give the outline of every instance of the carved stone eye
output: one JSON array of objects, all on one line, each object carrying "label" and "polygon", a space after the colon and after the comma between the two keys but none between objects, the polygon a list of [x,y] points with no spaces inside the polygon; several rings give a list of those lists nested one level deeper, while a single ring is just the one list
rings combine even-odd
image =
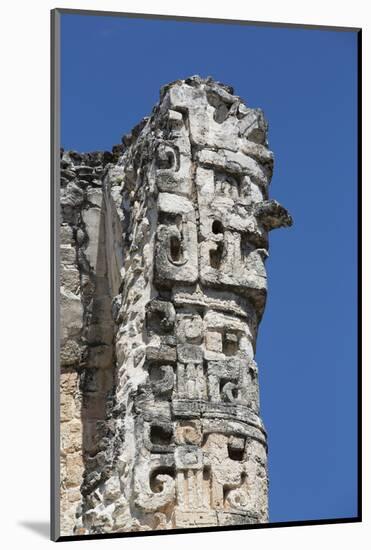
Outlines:
[{"label": "carved stone eye", "polygon": [[245,444],[245,440],[243,438],[235,437],[231,436],[230,440],[228,443],[228,455],[231,460],[240,461],[242,461],[244,457]]},{"label": "carved stone eye", "polygon": [[223,234],[224,232],[224,230],[222,222],[218,220],[214,220],[212,224],[212,232],[215,234]]},{"label": "carved stone eye", "polygon": [[174,478],[175,474],[172,468],[161,467],[156,469],[151,472],[150,477],[150,487],[153,493],[160,493],[164,492],[164,486],[168,483]]},{"label": "carved stone eye", "polygon": [[171,444],[173,434],[171,429],[163,426],[156,425],[152,425],[150,431],[150,439],[152,444],[156,445],[167,446]]},{"label": "carved stone eye", "polygon": [[177,262],[179,262],[183,260],[183,255],[182,248],[180,240],[176,236],[172,236],[170,239],[170,253],[172,261]]},{"label": "carved stone eye", "polygon": [[246,492],[243,491],[243,489],[239,488],[229,492],[227,496],[226,500],[231,507],[237,509],[243,508],[243,507],[247,506],[248,502],[248,498]]},{"label": "carved stone eye", "polygon": [[216,248],[217,249],[211,249],[209,253],[210,262],[210,266],[215,269],[220,269],[223,255],[224,247],[223,243],[222,242],[218,242]]},{"label": "carved stone eye", "polygon": [[165,334],[170,332],[174,328],[175,314],[174,306],[169,302],[154,299],[146,305],[146,324],[147,328],[150,333]]},{"label": "carved stone eye", "polygon": [[167,393],[171,391],[174,385],[174,376],[173,367],[170,365],[160,365],[155,364],[150,367],[149,372],[149,377],[152,388],[155,394],[163,394]]},{"label": "carved stone eye", "polygon": [[228,332],[224,334],[223,339],[223,353],[228,356],[230,356],[234,355],[238,352],[239,346],[239,340],[237,335],[233,333],[229,332]]},{"label": "carved stone eye", "polygon": [[172,228],[169,237],[167,249],[167,256],[169,261],[173,264],[177,266],[183,265],[188,262],[188,257],[187,250],[185,250],[183,236],[183,232],[178,229]]},{"label": "carved stone eye", "polygon": [[237,383],[231,381],[227,381],[225,382],[222,378],[221,385],[221,392],[220,392],[222,400],[228,402],[232,403],[237,400],[239,396],[239,392],[240,388]]},{"label": "carved stone eye", "polygon": [[174,168],[176,164],[176,160],[175,151],[171,147],[164,145],[158,147],[156,154],[156,164],[157,168],[162,169],[170,169]]}]

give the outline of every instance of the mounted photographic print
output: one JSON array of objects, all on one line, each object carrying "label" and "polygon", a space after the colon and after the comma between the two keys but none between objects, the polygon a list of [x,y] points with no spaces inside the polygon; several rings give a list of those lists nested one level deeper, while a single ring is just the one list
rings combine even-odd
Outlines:
[{"label": "mounted photographic print", "polygon": [[57,9],[52,11],[52,150],[53,286],[52,399],[52,540],[70,540],[217,530],[360,521],[358,327],[358,304],[359,106],[360,29],[321,27]]}]

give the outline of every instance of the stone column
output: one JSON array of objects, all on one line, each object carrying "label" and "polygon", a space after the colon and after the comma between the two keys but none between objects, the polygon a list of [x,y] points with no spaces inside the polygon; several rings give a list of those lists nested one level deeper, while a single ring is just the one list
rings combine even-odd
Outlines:
[{"label": "stone column", "polygon": [[[118,291],[120,282],[121,230],[116,208],[112,206],[112,197],[103,190],[102,181],[106,170],[110,167],[110,174],[114,169],[115,156],[110,153],[93,153],[81,154],[71,151],[61,151],[60,197],[61,215],[60,240],[60,319],[61,323],[60,342],[61,346],[60,363],[60,486],[61,535],[73,535],[77,514],[82,504],[81,484],[90,466],[90,455],[97,452],[99,422],[105,422],[107,398],[112,390],[114,358],[114,324],[111,311],[111,301]],[[115,195],[112,175],[111,196]],[[109,261],[115,257],[115,266]]]},{"label": "stone column", "polygon": [[[268,233],[271,229],[291,225],[292,221],[286,210],[268,196],[274,160],[266,141],[267,125],[260,110],[248,108],[229,86],[195,76],[174,82],[162,88],[159,101],[149,118],[145,118],[124,140],[125,150],[103,179],[103,188],[121,222],[122,240],[119,248],[123,256],[118,294],[113,300],[112,314],[115,325],[114,388],[101,429],[98,452],[91,456],[82,487],[83,502],[75,530],[79,534],[259,523],[268,521],[267,441],[259,410],[258,367],[254,360],[257,331],[264,309],[267,290],[265,260],[268,255]],[[118,252],[113,244],[110,257],[112,262]]]}]

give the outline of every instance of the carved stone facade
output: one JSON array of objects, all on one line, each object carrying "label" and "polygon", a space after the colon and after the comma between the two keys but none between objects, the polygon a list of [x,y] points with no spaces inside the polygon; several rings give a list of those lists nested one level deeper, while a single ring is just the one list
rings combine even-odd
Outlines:
[{"label": "carved stone facade", "polygon": [[254,359],[257,330],[264,310],[267,288],[265,261],[268,254],[268,231],[293,223],[286,210],[267,196],[274,163],[266,141],[267,125],[260,110],[248,108],[230,87],[208,79],[193,77],[164,86],[151,116],[145,119],[110,153],[62,153],[62,231],[61,235],[62,333],[62,501],[62,534],[87,534],[268,522],[267,441],[259,410],[258,369]]}]

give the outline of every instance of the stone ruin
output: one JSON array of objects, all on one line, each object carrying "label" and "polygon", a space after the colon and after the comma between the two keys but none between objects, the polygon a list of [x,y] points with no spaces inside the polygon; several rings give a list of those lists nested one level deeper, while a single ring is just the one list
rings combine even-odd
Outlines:
[{"label": "stone ruin", "polygon": [[273,154],[267,149],[267,124],[261,110],[247,107],[230,86],[196,76],[164,86],[151,116],[143,119],[111,152],[80,153],[61,151],[61,365],[60,514],[62,535],[107,533],[263,523],[268,521],[267,438],[259,412],[258,368],[254,360],[257,331],[265,306],[267,287],[265,261],[268,254],[268,231],[293,224],[287,210],[267,196],[273,168]]}]

